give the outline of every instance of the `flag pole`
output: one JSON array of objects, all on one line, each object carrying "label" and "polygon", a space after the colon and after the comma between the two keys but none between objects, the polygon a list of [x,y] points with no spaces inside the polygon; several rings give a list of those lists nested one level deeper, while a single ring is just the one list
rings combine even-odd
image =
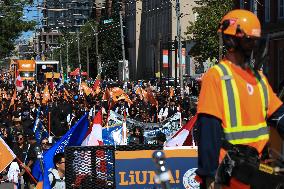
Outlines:
[{"label": "flag pole", "polygon": [[123,130],[123,136],[122,134],[123,140],[123,145],[127,145],[127,129],[126,125],[127,121],[126,118],[127,120],[126,109],[124,109],[124,118],[122,130]]},{"label": "flag pole", "polygon": [[26,167],[27,166],[23,166],[23,162],[21,162],[21,161],[17,156],[16,158],[17,162],[22,166],[20,167],[23,167],[25,171],[36,185],[38,183],[34,177],[33,177],[31,173]]},{"label": "flag pole", "polygon": [[50,122],[51,112],[48,112],[48,131],[49,137],[51,132]]},{"label": "flag pole", "polygon": [[110,103],[108,103],[108,108],[106,121],[106,125],[107,129],[109,129],[108,120],[109,120],[110,110]]}]

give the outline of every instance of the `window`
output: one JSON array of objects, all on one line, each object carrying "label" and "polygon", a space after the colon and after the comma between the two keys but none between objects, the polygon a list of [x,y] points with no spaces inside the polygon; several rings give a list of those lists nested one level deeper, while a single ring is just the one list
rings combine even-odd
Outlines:
[{"label": "window", "polygon": [[243,9],[244,7],[244,0],[240,0],[240,9]]},{"label": "window", "polygon": [[270,20],[270,0],[265,0],[265,22],[269,22]]},{"label": "window", "polygon": [[284,18],[284,0],[278,0],[278,8],[279,6],[278,11],[278,18]]}]

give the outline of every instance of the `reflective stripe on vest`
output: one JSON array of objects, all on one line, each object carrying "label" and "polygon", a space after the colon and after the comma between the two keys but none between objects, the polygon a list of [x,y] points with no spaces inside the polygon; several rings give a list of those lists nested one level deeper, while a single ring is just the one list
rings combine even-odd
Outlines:
[{"label": "reflective stripe on vest", "polygon": [[268,91],[266,85],[267,87],[267,83],[263,77],[261,77],[261,75],[257,72],[253,70],[253,71],[255,75],[258,80],[258,87],[260,91],[264,91],[262,92],[264,93],[260,92],[262,104],[264,105],[263,114],[264,117],[267,118],[268,102],[268,95],[269,97]]},{"label": "reflective stripe on vest", "polygon": [[241,118],[242,118],[241,113],[240,103],[240,99],[237,87],[236,82],[233,78],[231,70],[225,65],[223,64],[219,64],[214,68],[216,68],[220,75],[222,80],[221,83],[223,94],[224,105],[225,107],[224,111],[226,119],[226,125],[231,127],[233,128],[238,126],[236,125],[241,125],[242,121]]},{"label": "reflective stripe on vest", "polygon": [[[224,129],[225,137],[230,143],[235,144],[242,144],[256,142],[260,140],[268,139],[269,137],[268,132],[269,134],[268,128],[266,122],[260,123],[257,125],[242,125],[242,117],[241,112],[239,92],[237,87],[236,82],[229,67],[225,64],[219,64],[215,66],[215,68],[221,77],[221,85],[223,97],[224,107],[224,112],[226,121],[225,122],[226,127]],[[263,108],[263,115],[265,119],[268,105],[268,94],[265,79],[260,78],[257,85],[259,89]]]}]

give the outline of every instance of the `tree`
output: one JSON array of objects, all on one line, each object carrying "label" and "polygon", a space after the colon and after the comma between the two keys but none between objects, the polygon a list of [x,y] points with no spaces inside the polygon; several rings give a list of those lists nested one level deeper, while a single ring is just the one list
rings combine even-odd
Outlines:
[{"label": "tree", "polygon": [[11,53],[14,49],[14,43],[17,38],[20,37],[21,33],[24,32],[28,31],[33,29],[36,24],[36,22],[32,21],[26,21],[22,19],[23,15],[23,10],[24,6],[31,3],[30,1],[20,0],[6,0],[0,2],[0,59],[4,58],[10,55],[11,55]]},{"label": "tree", "polygon": [[[98,23],[98,50],[101,57],[102,71],[103,78],[104,77],[115,79],[118,77],[118,66],[119,60],[122,60],[122,53],[119,17],[119,12],[121,8],[119,1],[113,2],[111,18],[106,14],[102,15],[100,23]],[[84,26],[80,28],[80,50],[82,70],[86,72],[87,59],[87,55],[86,50],[88,46],[89,52],[90,72],[92,77],[96,77],[97,71],[97,55],[95,54],[96,50],[96,41],[93,29],[97,23],[94,20],[90,19]],[[63,59],[63,67],[67,66],[66,65],[66,40],[70,41],[69,42],[69,64],[72,70],[78,66],[78,51],[77,36],[64,33],[63,37],[59,42],[61,45],[61,51]],[[60,50],[56,49],[54,52],[54,58],[58,60],[60,59]],[[102,21],[108,19],[112,19],[111,23],[105,23]],[[94,74],[91,73],[94,72]]]},{"label": "tree", "polygon": [[[110,16],[106,14],[102,16],[101,20],[102,20],[99,26],[99,53],[101,54],[102,68],[103,75],[109,78],[113,79],[118,78],[118,66],[119,60],[122,60],[121,34],[120,27],[120,18],[119,13],[121,9],[121,4],[119,0],[115,0],[117,1],[112,1],[112,9],[111,18]],[[114,20],[110,23],[104,25],[103,20],[108,20],[106,19],[110,19]]]},{"label": "tree", "polygon": [[195,41],[196,43],[191,50],[190,53],[199,63],[202,63],[209,59],[213,59],[214,58],[218,59],[219,53],[219,39],[217,33],[218,26],[220,21],[225,14],[233,8],[234,4],[234,0],[200,0],[196,1],[197,7],[193,7],[193,11],[197,16],[197,20],[194,22],[189,22],[190,25],[187,28],[186,34],[192,36],[187,38]]},{"label": "tree", "polygon": [[[94,77],[96,76],[96,70],[93,69],[96,68],[95,42],[95,34],[92,28],[92,27],[95,28],[95,24],[96,24],[93,20],[89,20],[85,25],[80,28],[79,39],[80,58],[82,69],[82,71],[87,71],[87,48],[89,53],[90,73],[91,76]],[[53,56],[55,60],[60,60],[60,54],[61,52],[62,60],[62,65],[65,73],[66,69],[67,63],[67,40],[68,42],[68,52],[69,66],[73,72],[74,69],[79,67],[78,52],[78,41],[77,43],[78,38],[77,33],[73,34],[71,34],[67,32],[62,31],[63,35],[58,41],[59,45],[60,48],[55,49],[53,52]]]}]

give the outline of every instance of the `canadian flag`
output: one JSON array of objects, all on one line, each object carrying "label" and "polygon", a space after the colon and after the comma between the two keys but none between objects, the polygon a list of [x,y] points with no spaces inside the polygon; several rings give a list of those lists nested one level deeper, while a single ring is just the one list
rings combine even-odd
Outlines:
[{"label": "canadian flag", "polygon": [[191,146],[194,144],[192,134],[192,132],[191,132],[197,120],[197,115],[195,115],[178,131],[177,132],[172,138],[168,140],[164,146],[167,147],[184,146]]},{"label": "canadian flag", "polygon": [[81,145],[82,146],[99,146],[103,145],[102,132],[102,110],[100,110],[95,116],[93,120],[92,126],[91,126],[87,132],[84,140]]},{"label": "canadian flag", "polygon": [[22,87],[23,86],[23,82],[21,78],[21,77],[17,71],[16,76],[17,74],[16,83],[17,88],[18,87]]},{"label": "canadian flag", "polygon": [[[93,120],[92,126],[90,127],[89,128],[87,132],[84,140],[81,145],[82,146],[101,146],[103,145],[102,134],[102,110],[100,110],[95,116]],[[104,150],[97,150],[95,156],[98,158],[96,164],[98,168],[97,173],[97,174],[103,176],[101,177],[106,177],[106,167],[108,163],[107,163],[106,159],[106,155]],[[85,180],[86,176],[88,176],[88,173],[85,173],[85,171],[81,173],[80,173],[77,175],[75,180],[74,185],[80,187],[83,180]],[[100,181],[103,182],[105,181]]]}]

